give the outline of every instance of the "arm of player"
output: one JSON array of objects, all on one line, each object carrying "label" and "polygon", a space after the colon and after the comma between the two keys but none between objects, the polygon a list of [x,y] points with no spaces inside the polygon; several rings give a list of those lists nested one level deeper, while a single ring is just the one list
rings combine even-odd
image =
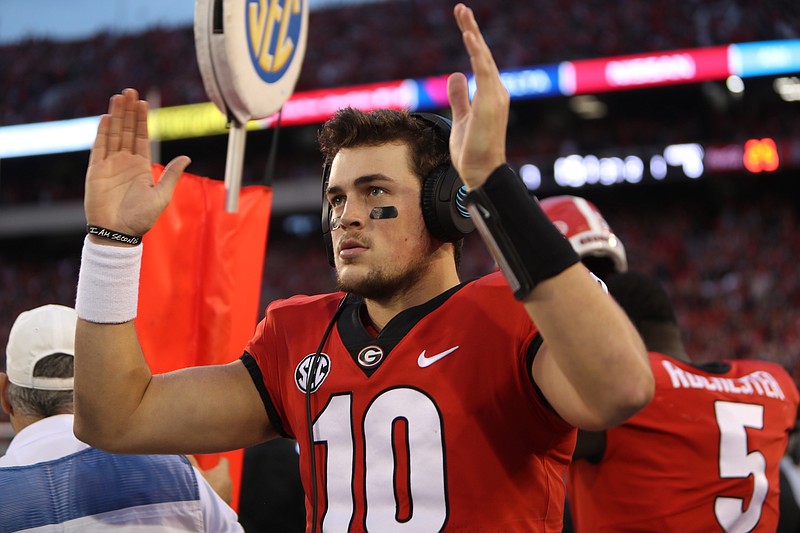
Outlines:
[{"label": "arm of player", "polygon": [[624,312],[590,275],[582,264],[575,264],[557,275],[538,284],[524,301],[526,309],[542,335],[544,342],[534,360],[532,370],[533,378],[555,410],[567,421],[581,429],[592,431],[603,430],[623,422],[650,402],[654,393],[654,380],[643,342]]},{"label": "arm of player", "polygon": [[78,320],[76,332],[75,355],[75,434],[81,440],[101,449],[115,453],[159,453],[182,454],[212,453],[247,447],[278,436],[272,429],[261,399],[247,370],[241,362],[187,368],[163,374],[151,375],[141,350],[132,322],[117,325],[99,324]]},{"label": "arm of player", "polygon": [[[256,389],[242,363],[188,369],[153,377],[142,353],[133,320],[118,324],[100,324],[81,319],[77,325],[75,347],[75,434],[88,443],[109,451],[148,453],[201,453],[233,449],[257,443],[272,436],[266,413]],[[133,89],[127,89],[111,98],[108,114],[101,118],[86,177],[85,206],[87,223],[132,235],[142,235],[148,231],[168,204],[178,180],[189,161],[185,155],[172,159],[157,185],[152,180],[147,120],[147,106]],[[111,246],[128,245],[91,236],[96,245]],[[111,298],[116,296],[100,293],[100,297]]]},{"label": "arm of player", "polygon": [[[603,291],[580,264],[574,264],[558,274],[537,284],[524,300],[525,307],[545,341],[534,361],[533,376],[548,401],[564,419],[580,428],[591,430],[604,429],[625,420],[648,402],[653,395],[654,383],[644,346],[633,326],[611,297]],[[471,9],[459,3],[453,10],[475,75],[476,90],[470,103],[466,78],[458,72],[448,79],[448,94],[453,115],[453,125],[450,141],[451,159],[469,190],[481,187],[498,167],[505,163],[505,141],[510,99],[490,50],[482,36]]]}]

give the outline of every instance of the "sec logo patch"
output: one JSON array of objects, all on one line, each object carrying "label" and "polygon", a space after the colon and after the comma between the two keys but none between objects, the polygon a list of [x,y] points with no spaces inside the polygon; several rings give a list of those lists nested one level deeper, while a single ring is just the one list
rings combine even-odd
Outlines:
[{"label": "sec logo patch", "polygon": [[[304,393],[310,388],[310,392],[315,392],[322,384],[329,374],[331,367],[331,362],[329,356],[324,353],[320,353],[318,357],[316,353],[307,355],[307,356],[296,366],[295,375],[296,384],[299,390]],[[313,371],[314,376],[311,376],[313,366]],[[316,363],[313,362],[316,358]]]}]

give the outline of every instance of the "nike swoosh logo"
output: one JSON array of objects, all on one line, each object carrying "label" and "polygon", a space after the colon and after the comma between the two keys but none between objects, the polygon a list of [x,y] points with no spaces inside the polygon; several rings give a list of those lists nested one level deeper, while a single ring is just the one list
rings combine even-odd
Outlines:
[{"label": "nike swoosh logo", "polygon": [[418,361],[419,367],[423,368],[427,367],[449,355],[460,348],[456,346],[432,356],[426,357],[426,350],[423,350],[419,356]]}]

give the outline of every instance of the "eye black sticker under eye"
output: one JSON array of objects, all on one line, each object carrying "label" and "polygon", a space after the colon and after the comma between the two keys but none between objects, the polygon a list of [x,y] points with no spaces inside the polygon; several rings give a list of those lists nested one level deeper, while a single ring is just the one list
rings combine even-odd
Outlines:
[{"label": "eye black sticker under eye", "polygon": [[399,215],[396,207],[392,206],[387,206],[383,207],[376,207],[372,209],[369,215],[370,219],[381,219],[395,218]]}]

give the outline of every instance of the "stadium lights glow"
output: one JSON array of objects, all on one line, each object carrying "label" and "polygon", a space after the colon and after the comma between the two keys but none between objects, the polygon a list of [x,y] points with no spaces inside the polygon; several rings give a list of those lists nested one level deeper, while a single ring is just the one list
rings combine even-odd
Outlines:
[{"label": "stadium lights glow", "polygon": [[780,165],[780,158],[776,143],[772,138],[764,138],[762,139],[750,139],[745,142],[743,156],[743,163],[746,169],[753,173],[768,172],[772,172],[778,169]]},{"label": "stadium lights glow", "polygon": [[667,146],[664,151],[664,157],[668,165],[676,167],[680,167],[685,175],[690,178],[698,178],[703,175],[704,168],[703,161],[704,151],[701,145],[693,143],[687,144],[679,144]]},{"label": "stadium lights glow", "polygon": [[543,187],[545,181],[550,185],[566,188],[578,188],[589,185],[611,186],[621,184],[638,184],[649,178],[659,182],[667,177],[668,172],[675,177],[694,179],[701,177],[705,172],[703,147],[695,143],[669,145],[658,151],[647,154],[611,155],[606,156],[573,154],[558,158],[553,165],[551,174],[543,178],[543,172],[537,165],[530,163],[522,165],[519,169],[519,173],[529,190],[535,191]]},{"label": "stadium lights glow", "polygon": [[534,191],[539,189],[542,181],[541,177],[541,173],[538,167],[532,164],[525,164],[520,168],[519,173],[523,181],[529,190]]},{"label": "stadium lights glow", "polygon": [[774,90],[781,98],[783,100],[787,102],[795,102],[800,101],[800,78],[796,77],[779,77],[774,80],[773,85]]},{"label": "stadium lights glow", "polygon": [[745,89],[744,83],[741,77],[734,75],[732,75],[727,78],[726,82],[726,86],[729,91],[734,94],[742,94]]},{"label": "stadium lights glow", "polygon": [[77,119],[0,127],[0,158],[7,158],[88,150],[93,144],[99,121],[99,117],[90,117]]},{"label": "stadium lights glow", "polygon": [[582,156],[575,154],[557,159],[554,166],[554,175],[556,184],[563,187],[580,187],[593,184],[610,185],[626,182],[631,183],[639,183],[643,177],[644,163],[640,157],[632,155],[624,157],[598,157],[594,155]]},{"label": "stadium lights glow", "polygon": [[607,114],[607,105],[592,95],[578,95],[570,98],[568,104],[571,110],[583,119],[599,119],[605,117]]}]

